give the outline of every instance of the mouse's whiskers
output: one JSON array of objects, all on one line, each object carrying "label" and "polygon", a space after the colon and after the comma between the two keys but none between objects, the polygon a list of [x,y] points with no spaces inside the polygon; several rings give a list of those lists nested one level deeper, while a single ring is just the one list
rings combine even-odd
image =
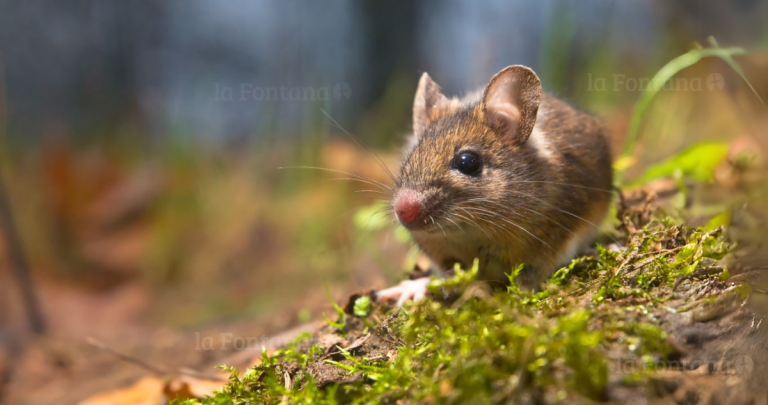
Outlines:
[{"label": "mouse's whiskers", "polygon": [[364,152],[374,159],[378,166],[383,169],[390,179],[396,184],[398,183],[397,179],[381,158],[374,152],[371,151],[363,145],[363,144],[359,139],[344,128],[324,110],[321,109],[322,113],[330,120],[333,125],[342,131]]},{"label": "mouse's whiskers", "polygon": [[[522,204],[518,204],[520,205],[515,206],[515,209],[522,209],[535,215],[542,217],[546,221],[556,225],[565,231],[573,236],[577,236],[577,234],[566,226],[561,223],[557,219],[547,215],[539,211]],[[484,198],[476,200],[472,199],[467,201],[476,202],[481,201],[486,204],[499,209],[500,210],[508,210],[508,207],[506,207],[499,201],[493,198]]]},{"label": "mouse's whiskers", "polygon": [[522,244],[526,242],[509,229],[501,225],[497,220],[502,218],[501,216],[495,213],[478,208],[478,207],[465,206],[463,207],[456,207],[458,208],[482,222],[487,224],[489,228],[500,234],[511,238]]},{"label": "mouse's whiskers", "polygon": [[496,212],[477,207],[465,207],[474,211],[480,215],[487,215],[492,219],[496,219],[519,229],[538,241],[554,253],[558,253],[550,244],[539,237],[521,225],[515,222],[504,216],[500,215]]},{"label": "mouse's whiskers", "polygon": [[328,168],[311,166],[286,166],[284,167],[279,167],[280,170],[287,169],[295,169],[316,170],[345,175],[350,177],[344,177],[328,179],[330,181],[338,180],[355,181],[365,183],[380,189],[390,196],[394,190],[390,187],[376,180],[352,173],[340,170]]},{"label": "mouse's whiskers", "polygon": [[[480,226],[477,222],[473,215],[468,211],[461,207],[456,207],[457,209],[462,211],[466,213],[469,217],[465,215],[454,212],[453,216],[460,218],[463,222],[468,224],[474,226],[486,235],[490,240],[491,236],[482,226]],[[496,228],[492,228],[492,231],[496,232]]]},{"label": "mouse's whiskers", "polygon": [[[581,216],[570,211],[560,208],[545,200],[532,194],[517,190],[507,190],[508,192],[513,193],[524,198],[529,198],[546,207],[575,218],[605,235],[615,243],[620,244],[612,235],[604,231],[600,230],[600,226]],[[518,208],[522,208],[547,218],[551,218],[547,215],[531,209],[523,204],[519,204],[514,207],[509,207],[505,205],[504,199],[488,197],[478,197],[466,200],[466,202],[483,203],[488,203],[493,204],[503,212],[511,212]],[[565,227],[554,219],[549,220],[561,227]],[[481,191],[484,189],[477,187],[476,191]],[[600,191],[605,191],[607,190],[594,189]],[[569,232],[573,234],[573,231],[568,229]],[[474,188],[469,188],[470,191]]]},{"label": "mouse's whiskers", "polygon": [[508,180],[501,183],[502,184],[548,184],[569,187],[584,189],[594,191],[611,194],[614,191],[611,189],[606,189],[586,186],[575,184],[561,182],[549,181],[527,180]]},{"label": "mouse's whiskers", "polygon": [[562,209],[555,206],[547,202],[542,199],[532,195],[517,191],[511,191],[525,197],[531,198],[549,207],[562,213],[573,217],[585,223],[609,237],[613,242],[620,245],[620,242],[608,233],[600,230],[600,226],[592,222],[585,218],[567,210]]}]

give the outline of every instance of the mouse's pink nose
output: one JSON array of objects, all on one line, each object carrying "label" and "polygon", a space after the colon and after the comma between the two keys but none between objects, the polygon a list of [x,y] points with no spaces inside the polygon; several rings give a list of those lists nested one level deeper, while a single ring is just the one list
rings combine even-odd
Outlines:
[{"label": "mouse's pink nose", "polygon": [[409,225],[418,221],[421,217],[422,205],[420,200],[412,193],[403,193],[395,200],[393,206],[398,219],[404,224]]}]

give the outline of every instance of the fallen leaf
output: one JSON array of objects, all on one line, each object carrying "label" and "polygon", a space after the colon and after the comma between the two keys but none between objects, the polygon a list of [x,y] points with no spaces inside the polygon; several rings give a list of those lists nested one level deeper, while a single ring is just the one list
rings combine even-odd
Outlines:
[{"label": "fallen leaf", "polygon": [[189,376],[179,376],[169,381],[164,387],[163,392],[168,400],[177,399],[185,399],[194,398],[201,399],[207,396],[212,396],[214,391],[222,388],[225,382],[219,381],[196,378]]},{"label": "fallen leaf", "polygon": [[148,376],[141,379],[129,387],[119,389],[94,395],[78,403],[78,405],[156,405],[163,404],[167,402],[166,396],[163,392],[165,384],[163,380],[155,376]]}]

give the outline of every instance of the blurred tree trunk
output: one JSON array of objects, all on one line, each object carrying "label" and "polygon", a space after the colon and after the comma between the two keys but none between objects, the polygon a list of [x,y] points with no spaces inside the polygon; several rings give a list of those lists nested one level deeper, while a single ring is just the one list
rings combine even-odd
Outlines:
[{"label": "blurred tree trunk", "polygon": [[[397,2],[382,0],[358,2],[363,20],[361,26],[365,31],[365,66],[363,72],[368,90],[362,110],[367,111],[384,101],[392,105],[402,106],[408,110],[407,120],[410,120],[410,107],[417,82],[422,72],[417,69],[417,25],[420,20],[419,16],[422,3],[417,1]],[[380,131],[372,138],[365,139],[370,145],[380,147],[390,144],[393,138],[391,128],[403,129],[407,127],[406,122],[400,122],[402,117],[389,111],[387,117],[379,117],[383,122],[388,123],[386,131]],[[413,86],[406,86],[408,92],[401,94],[392,94],[393,86],[398,86],[397,79],[407,77]]]}]

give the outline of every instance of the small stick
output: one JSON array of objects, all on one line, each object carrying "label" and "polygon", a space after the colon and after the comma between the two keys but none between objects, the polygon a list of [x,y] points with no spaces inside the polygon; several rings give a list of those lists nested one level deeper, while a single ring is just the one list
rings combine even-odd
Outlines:
[{"label": "small stick", "polygon": [[35,291],[29,268],[13,218],[11,209],[3,183],[0,177],[0,226],[4,234],[4,238],[8,247],[10,266],[18,284],[27,314],[31,329],[35,334],[43,335],[47,328],[39,304]]},{"label": "small stick", "polygon": [[203,379],[215,381],[227,381],[227,379],[223,377],[207,375],[193,370],[185,369],[180,369],[173,371],[147,362],[143,360],[117,351],[105,345],[93,337],[86,337],[85,341],[88,345],[105,352],[119,359],[136,365],[147,370],[156,375],[163,376],[171,375],[175,374],[188,376]]}]

